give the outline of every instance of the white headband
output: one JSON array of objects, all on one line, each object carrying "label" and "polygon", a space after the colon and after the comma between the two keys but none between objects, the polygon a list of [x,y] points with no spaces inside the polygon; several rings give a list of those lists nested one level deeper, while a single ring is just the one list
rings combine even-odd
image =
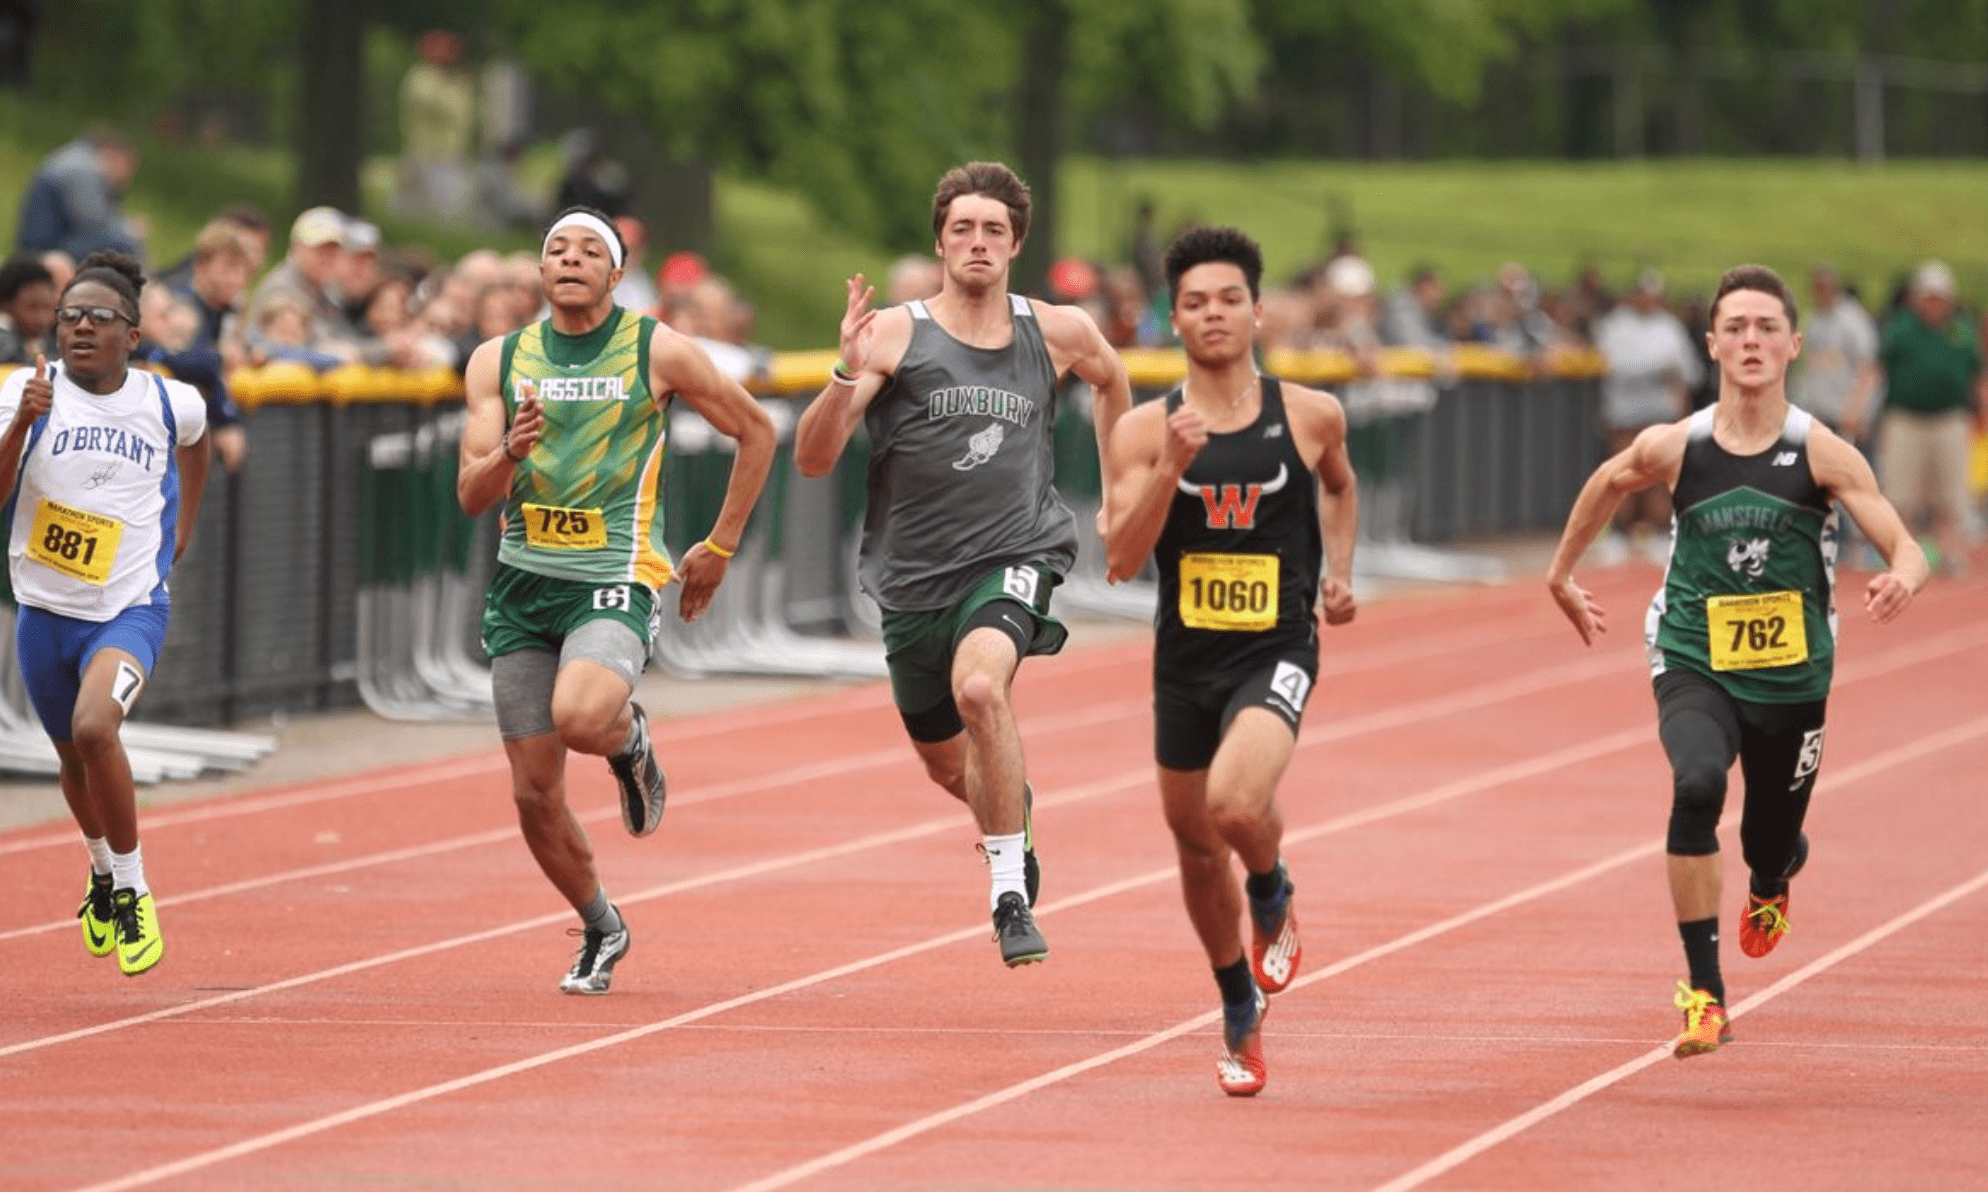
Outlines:
[{"label": "white headband", "polygon": [[540,253],[543,257],[553,238],[566,229],[575,227],[590,231],[598,235],[606,246],[615,268],[621,268],[623,264],[622,252],[618,236],[607,223],[595,216],[584,212],[574,212],[561,217],[548,231]]}]

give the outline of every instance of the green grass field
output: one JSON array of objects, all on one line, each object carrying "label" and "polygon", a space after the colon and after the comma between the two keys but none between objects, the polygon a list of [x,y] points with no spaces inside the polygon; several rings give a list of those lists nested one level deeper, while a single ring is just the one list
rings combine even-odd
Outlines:
[{"label": "green grass field", "polygon": [[1162,230],[1187,219],[1238,224],[1264,243],[1270,276],[1279,279],[1328,248],[1336,203],[1386,285],[1418,261],[1434,261],[1452,285],[1488,277],[1503,260],[1522,260],[1552,284],[1570,277],[1578,260],[1593,258],[1620,284],[1644,263],[1662,268],[1677,288],[1708,288],[1729,265],[1754,260],[1797,275],[1816,261],[1830,260],[1870,293],[1885,291],[1895,277],[1929,255],[1948,259],[1971,295],[1988,295],[1988,223],[1982,217],[1988,162],[1896,163],[1873,169],[1835,161],[1706,161],[1611,164],[1511,163],[1396,165],[1289,163],[1251,164],[1074,161],[1065,168],[1059,238],[1066,249],[1088,255],[1122,256],[1136,198],[1150,195],[1158,204]]},{"label": "green grass field", "polygon": [[[1453,286],[1488,276],[1503,260],[1523,260],[1551,284],[1567,279],[1579,259],[1596,259],[1618,284],[1647,262],[1664,270],[1678,289],[1706,288],[1731,264],[1752,259],[1798,275],[1813,261],[1832,260],[1869,294],[1883,294],[1895,278],[1925,256],[1941,256],[1955,266],[1967,295],[1988,296],[1988,222],[1979,217],[1988,187],[1988,162],[1896,163],[1872,170],[1836,161],[1712,161],[1611,164],[1505,163],[1399,165],[1124,161],[1078,158],[1067,163],[1058,195],[1059,252],[1123,260],[1135,200],[1148,194],[1158,202],[1163,231],[1187,219],[1238,224],[1263,241],[1273,281],[1321,255],[1341,213],[1387,286],[1418,260],[1434,262]],[[829,347],[841,315],[843,278],[859,270],[880,278],[891,254],[828,226],[800,195],[721,177],[717,198],[720,239],[714,262],[757,307],[760,341],[779,348]],[[126,208],[151,220],[153,256],[162,263],[182,255],[206,214],[228,201],[251,200],[283,221],[290,212],[288,159],[274,150],[150,145]],[[11,236],[22,188],[40,157],[81,125],[9,99],[0,102],[0,178],[0,234]],[[390,243],[422,243],[449,259],[489,239],[464,229],[423,226],[382,218]],[[385,162],[367,172],[372,218],[384,209]],[[510,237],[500,247],[529,246],[529,238]]]}]

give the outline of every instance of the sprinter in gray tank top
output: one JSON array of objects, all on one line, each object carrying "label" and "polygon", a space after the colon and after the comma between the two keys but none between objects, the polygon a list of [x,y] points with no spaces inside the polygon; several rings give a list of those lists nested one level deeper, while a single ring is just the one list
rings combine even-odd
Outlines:
[{"label": "sprinter in gray tank top", "polygon": [[862,584],[879,602],[895,703],[930,778],[973,811],[991,873],[990,904],[1003,962],[1011,967],[1045,960],[1048,948],[1030,912],[1039,882],[1029,813],[1032,800],[1009,696],[1022,657],[1059,651],[1067,634],[1049,614],[1049,594],[1075,560],[1077,540],[1072,515],[1054,490],[1052,438],[1057,384],[1068,372],[1091,384],[1101,469],[1112,425],[1131,405],[1126,369],[1087,313],[1076,307],[1046,305],[1008,293],[1009,271],[1028,232],[1028,187],[1003,164],[975,162],[952,170],[940,182],[933,204],[933,228],[943,273],[941,292],[929,301],[873,310],[874,290],[861,275],[849,279],[837,367],[798,425],[794,457],[804,475],[830,473],[860,422],[872,445],[860,564]]}]

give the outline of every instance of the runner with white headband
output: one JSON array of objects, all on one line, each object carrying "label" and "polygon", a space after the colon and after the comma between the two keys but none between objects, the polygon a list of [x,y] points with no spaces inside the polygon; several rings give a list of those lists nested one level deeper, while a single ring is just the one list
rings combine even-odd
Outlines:
[{"label": "runner with white headband", "polygon": [[[771,466],[775,440],[771,419],[742,387],[717,371],[694,342],[653,318],[620,308],[611,296],[624,254],[608,216],[589,208],[570,208],[555,217],[545,237],[540,269],[549,318],[477,347],[464,377],[468,420],[462,437],[457,492],[462,508],[473,516],[501,503],[503,534],[481,625],[522,834],[541,870],[580,915],[581,946],[559,988],[570,994],[604,994],[631,938],[627,925],[600,885],[588,837],[568,805],[563,773],[568,750],[605,757],[619,788],[624,824],[637,837],[654,831],[663,813],[666,781],[654,755],[643,709],[631,699],[648,657],[660,588],[680,582],[679,616],[692,622],[705,610],[723,577]],[[673,561],[665,545],[661,481],[668,397],[680,394],[714,429],[738,442],[723,507],[701,542]],[[591,251],[582,232],[599,238],[607,253]]]},{"label": "runner with white headband", "polygon": [[578,228],[593,232],[605,243],[615,268],[620,269],[624,264],[624,255],[620,237],[607,220],[585,210],[573,210],[558,217],[549,229],[542,246],[542,256],[549,252],[553,239],[563,231],[573,228]]}]

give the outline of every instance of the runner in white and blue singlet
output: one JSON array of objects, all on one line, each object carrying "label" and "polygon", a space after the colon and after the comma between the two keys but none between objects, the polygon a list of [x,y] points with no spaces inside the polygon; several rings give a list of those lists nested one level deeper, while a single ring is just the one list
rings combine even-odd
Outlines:
[{"label": "runner in white and blue singlet", "polygon": [[135,788],[118,730],[141,694],[163,645],[168,621],[167,577],[186,546],[203,492],[209,459],[205,400],[193,387],[127,366],[139,339],[139,291],[145,283],[138,262],[120,253],[94,253],[85,259],[59,299],[57,314],[58,367],[39,359],[0,386],[0,497],[7,499],[9,576],[20,608],[17,639],[25,686],[60,760],[59,782],[90,853],[91,877],[79,915],[87,949],[95,956],[115,954],[125,975],[142,974],[161,960],[164,946],[140,853]]}]

